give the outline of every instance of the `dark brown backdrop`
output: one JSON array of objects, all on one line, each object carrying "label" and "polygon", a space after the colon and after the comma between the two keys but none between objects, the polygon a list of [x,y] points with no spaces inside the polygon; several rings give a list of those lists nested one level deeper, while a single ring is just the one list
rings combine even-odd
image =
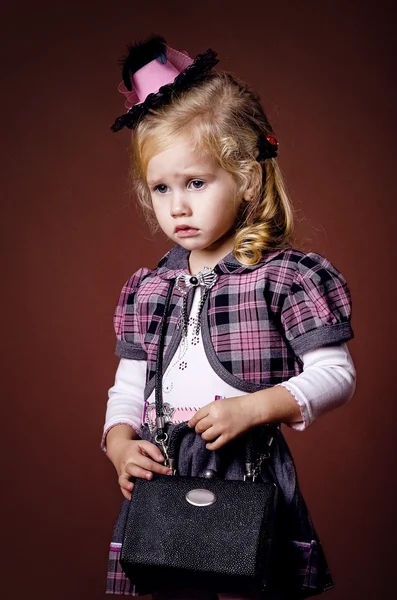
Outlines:
[{"label": "dark brown backdrop", "polygon": [[395,105],[392,3],[382,1],[258,1],[230,5],[214,2],[47,2],[19,2],[2,3],[1,114],[4,259],[2,263],[3,388],[2,392],[3,568],[2,596],[8,600],[35,598],[50,600],[104,600],[107,546],[121,497],[113,469],[99,449],[107,392],[116,369],[112,315],[121,285],[139,266],[153,266],[168,247],[163,238],[153,239],[128,198],[128,133],[112,134],[108,127],[123,110],[123,100],[116,90],[119,78],[117,62],[127,42],[139,39],[153,31],[164,34],[170,45],[195,54],[211,46],[219,52],[221,68],[234,71],[258,89],[281,143],[280,159],[298,214],[299,246],[323,253],[347,276],[353,294],[355,339],[350,345],[359,375],[354,401],[315,424],[302,434],[286,432],[299,468],[302,487],[328,554],[337,587],[326,596],[338,600],[390,598],[394,594],[392,573],[395,542],[395,498],[393,472],[395,467],[394,314],[395,289],[393,264],[395,227]]}]

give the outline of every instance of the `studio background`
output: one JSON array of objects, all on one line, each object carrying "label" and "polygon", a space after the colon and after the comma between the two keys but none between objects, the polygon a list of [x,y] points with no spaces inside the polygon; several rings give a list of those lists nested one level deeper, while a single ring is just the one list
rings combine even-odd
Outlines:
[{"label": "studio background", "polygon": [[303,491],[326,552],[337,587],[325,596],[331,600],[368,600],[392,597],[396,531],[395,506],[395,246],[395,36],[391,2],[266,0],[230,5],[220,2],[48,2],[4,2],[1,11],[1,181],[3,258],[2,263],[2,463],[3,565],[2,597],[8,600],[105,600],[108,542],[121,499],[114,468],[99,449],[108,388],[112,385],[117,362],[112,317],[122,284],[139,266],[153,267],[170,246],[162,236],[153,239],[128,192],[128,131],[112,134],[109,127],[123,111],[123,97],[116,91],[120,78],[118,62],[127,44],[159,32],[173,48],[185,49],[193,56],[210,47],[219,52],[219,69],[233,71],[258,91],[280,142],[279,160],[297,213],[297,247],[325,254],[348,279],[353,298],[353,326],[356,337],[349,345],[359,375],[355,397],[348,405],[316,422],[304,433],[285,431],[297,464]]}]

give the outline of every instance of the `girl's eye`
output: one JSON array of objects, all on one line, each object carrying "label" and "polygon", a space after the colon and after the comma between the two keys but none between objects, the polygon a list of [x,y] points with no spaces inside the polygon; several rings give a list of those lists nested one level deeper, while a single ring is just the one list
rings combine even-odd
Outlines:
[{"label": "girl's eye", "polygon": [[192,180],[191,183],[192,184],[194,189],[201,189],[201,188],[204,184],[205,183],[201,180]]},{"label": "girl's eye", "polygon": [[160,185],[155,186],[154,191],[158,191],[160,194],[164,194],[166,192],[167,188],[167,186],[163,184],[158,184]]}]

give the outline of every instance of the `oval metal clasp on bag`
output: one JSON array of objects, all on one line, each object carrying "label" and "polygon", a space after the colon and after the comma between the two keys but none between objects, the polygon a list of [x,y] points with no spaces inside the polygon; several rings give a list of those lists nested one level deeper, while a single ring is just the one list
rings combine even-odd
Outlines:
[{"label": "oval metal clasp on bag", "polygon": [[185,497],[188,503],[194,506],[201,507],[209,506],[216,502],[216,495],[212,491],[205,489],[199,488],[191,490],[187,493]]}]

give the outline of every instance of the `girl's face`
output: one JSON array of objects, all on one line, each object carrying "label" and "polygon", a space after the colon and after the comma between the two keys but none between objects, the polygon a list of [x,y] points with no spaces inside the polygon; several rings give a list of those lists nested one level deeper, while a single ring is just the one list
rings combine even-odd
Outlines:
[{"label": "girl's face", "polygon": [[148,164],[146,176],[151,195],[154,211],[160,227],[171,240],[189,250],[194,254],[201,254],[209,258],[224,249],[226,254],[231,251],[236,218],[241,201],[236,198],[237,185],[232,175],[221,167],[209,153],[203,154],[195,152],[187,141],[180,142],[152,157]]}]

